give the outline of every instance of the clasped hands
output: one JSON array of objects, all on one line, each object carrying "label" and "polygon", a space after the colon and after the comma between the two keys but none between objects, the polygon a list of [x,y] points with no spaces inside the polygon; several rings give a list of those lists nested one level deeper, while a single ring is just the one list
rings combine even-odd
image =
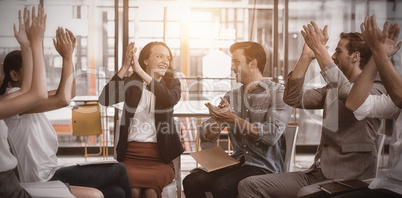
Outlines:
[{"label": "clasped hands", "polygon": [[229,103],[225,98],[221,97],[222,103],[217,106],[213,105],[210,103],[205,103],[205,105],[209,110],[210,116],[215,119],[219,124],[219,122],[223,123],[222,122],[234,123],[237,116],[231,108]]},{"label": "clasped hands", "polygon": [[124,67],[128,67],[126,68],[132,67],[133,71],[137,73],[140,71],[144,71],[143,70],[140,65],[138,61],[138,59],[136,55],[135,54],[137,51],[137,47],[135,47],[135,42],[130,42],[128,46],[127,47],[125,59],[123,65]]},{"label": "clasped hands", "polygon": [[[378,27],[374,16],[366,17],[364,22],[360,26],[362,33],[362,35],[367,44],[370,48],[372,50],[376,49],[378,45],[384,45],[387,55],[391,56],[397,52],[402,46],[402,42],[397,43],[398,38],[400,30],[398,24],[394,23],[388,26],[388,21],[384,22],[384,26],[382,32]],[[303,53],[314,60],[315,56],[314,53],[320,50],[324,50],[323,47],[327,48],[326,43],[329,38],[327,30],[327,26],[326,25],[322,31],[313,20],[310,24],[303,26],[301,33],[305,40],[305,45],[303,48]]]},{"label": "clasped hands", "polygon": [[402,46],[402,42],[397,43],[398,37],[400,32],[400,28],[399,28],[397,23],[394,23],[389,26],[387,20],[383,26],[383,30],[381,31],[378,26],[374,15],[370,16],[371,17],[366,17],[364,21],[361,25],[360,28],[362,32],[362,36],[371,50],[373,51],[379,48],[379,46],[383,45],[387,55],[389,57],[395,54]]}]

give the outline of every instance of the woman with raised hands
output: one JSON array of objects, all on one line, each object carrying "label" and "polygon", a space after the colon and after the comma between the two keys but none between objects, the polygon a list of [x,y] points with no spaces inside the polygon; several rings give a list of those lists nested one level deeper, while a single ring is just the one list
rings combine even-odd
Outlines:
[{"label": "woman with raised hands", "polygon": [[[110,105],[125,101],[124,109],[120,125],[120,134],[116,149],[117,155],[117,160],[125,164],[130,180],[133,197],[160,198],[162,189],[172,181],[175,174],[172,160],[179,156],[183,152],[183,148],[175,127],[173,115],[173,107],[179,102],[181,95],[181,90],[180,81],[175,77],[172,65],[172,54],[168,46],[162,42],[151,42],[144,46],[139,55],[138,60],[135,54],[136,50],[135,43],[130,43],[127,48],[126,55],[122,67],[112,78],[104,88],[99,98],[101,105]],[[130,76],[126,76],[130,68],[134,71]]]},{"label": "woman with raised hands", "polygon": [[[14,144],[19,157],[20,163],[24,164],[22,175],[26,182],[36,182],[52,180],[59,180],[70,185],[73,194],[78,197],[131,197],[130,186],[126,170],[123,164],[119,163],[103,165],[92,165],[83,167],[75,166],[62,167],[58,164],[56,155],[58,148],[58,144],[57,135],[53,127],[43,112],[57,109],[68,105],[71,98],[75,96],[75,82],[73,60],[73,52],[76,45],[76,41],[75,37],[71,31],[58,28],[56,32],[56,38],[54,41],[54,46],[63,59],[60,83],[57,90],[46,92],[47,99],[28,109],[17,115],[4,119],[8,127],[10,139]],[[22,57],[19,53],[13,52],[6,57],[4,67],[6,77],[12,79],[7,90],[7,95],[12,94],[18,91],[26,74],[20,71],[21,66],[17,66],[19,62],[23,62]],[[39,47],[31,41],[34,64],[44,64],[42,50],[42,40]],[[39,8],[37,18],[32,17],[32,26],[38,23],[45,27],[46,15],[43,12],[43,8]],[[43,38],[45,28],[44,27],[41,34],[33,32],[30,28],[27,33],[29,39],[35,36]],[[35,61],[35,57],[41,57],[42,61]],[[22,69],[26,66],[23,64]]]},{"label": "woman with raised hands", "polygon": [[[20,54],[21,54],[25,67],[21,71],[26,74],[24,79],[22,81],[20,90],[12,94],[5,96],[0,96],[0,197],[21,198],[30,197],[24,189],[20,186],[17,178],[13,171],[17,164],[17,159],[11,154],[7,140],[7,128],[2,119],[12,116],[20,114],[45,100],[47,96],[47,91],[45,65],[43,64],[38,64],[43,57],[39,55],[35,56],[35,64],[33,64],[32,53],[31,47],[37,48],[42,45],[40,34],[44,29],[41,23],[32,24],[32,26],[29,25],[29,12],[25,7],[23,16],[22,18],[20,10],[18,14],[19,24],[18,31],[14,23],[14,34],[21,48]],[[2,71],[0,77],[4,78],[0,82],[6,85],[10,82],[11,79],[5,78]],[[29,29],[32,35],[28,38],[25,29]],[[43,19],[39,17],[34,19]]]}]

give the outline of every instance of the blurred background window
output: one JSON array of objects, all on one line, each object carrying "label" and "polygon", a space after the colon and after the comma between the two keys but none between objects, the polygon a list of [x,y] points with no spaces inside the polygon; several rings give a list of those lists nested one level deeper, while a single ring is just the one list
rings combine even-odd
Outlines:
[{"label": "blurred background window", "polygon": [[[169,46],[173,54],[173,65],[182,82],[183,92],[182,101],[211,101],[216,104],[226,91],[238,87],[230,68],[231,64],[229,48],[233,42],[251,40],[261,43],[267,52],[267,63],[263,75],[279,83],[284,83],[288,74],[293,68],[300,55],[304,41],[300,33],[302,26],[314,20],[321,27],[329,25],[328,51],[332,56],[341,32],[360,32],[360,24],[366,16],[375,14],[380,28],[386,20],[402,25],[402,6],[402,1],[392,0],[270,0],[135,0],[0,0],[0,62],[2,63],[6,54],[11,51],[20,48],[13,34],[13,23],[18,23],[18,10],[40,4],[44,6],[47,17],[47,24],[44,42],[44,52],[49,90],[57,89],[60,79],[62,59],[54,48],[52,40],[58,26],[68,28],[76,35],[78,44],[75,54],[75,64],[77,87],[77,96],[98,96],[103,87],[120,68],[125,48],[130,41],[135,42],[140,51],[143,46],[152,41],[163,41]],[[290,123],[299,125],[299,134],[296,145],[317,145],[320,138],[322,111],[294,110]],[[56,111],[46,113],[58,133],[61,147],[82,146],[82,139],[71,135],[71,106]],[[103,128],[109,146],[113,146],[114,122],[119,119],[119,109],[112,107],[102,107]],[[308,71],[306,78],[307,86],[316,87],[324,84],[318,65],[314,60]],[[394,65],[398,71],[402,73],[401,51],[391,58]],[[91,146],[99,144],[98,140],[89,138]],[[202,118],[192,118],[191,122],[198,124]],[[197,134],[195,129],[186,129],[192,131],[191,137]],[[178,124],[183,125],[184,121],[177,117]],[[186,140],[193,144],[195,139],[191,138]],[[392,130],[388,129],[384,132],[389,135]],[[69,106],[80,105],[78,101]],[[388,120],[386,126],[393,126]]]}]

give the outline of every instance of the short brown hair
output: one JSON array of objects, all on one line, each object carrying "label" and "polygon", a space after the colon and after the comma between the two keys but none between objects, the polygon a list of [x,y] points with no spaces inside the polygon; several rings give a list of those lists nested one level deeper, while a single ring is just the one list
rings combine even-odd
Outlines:
[{"label": "short brown hair", "polygon": [[246,57],[247,64],[254,59],[256,59],[258,63],[257,66],[262,75],[263,73],[266,62],[266,54],[264,49],[262,45],[258,43],[250,41],[246,41],[242,42],[237,42],[231,45],[230,48],[230,52],[233,54],[234,51],[238,49],[244,49],[244,54]]},{"label": "short brown hair", "polygon": [[361,33],[355,32],[347,33],[343,33],[343,31],[340,35],[341,40],[342,39],[346,39],[349,41],[346,47],[348,50],[350,55],[356,51],[360,53],[360,64],[359,66],[362,70],[369,60],[372,54],[369,48],[363,38]]}]

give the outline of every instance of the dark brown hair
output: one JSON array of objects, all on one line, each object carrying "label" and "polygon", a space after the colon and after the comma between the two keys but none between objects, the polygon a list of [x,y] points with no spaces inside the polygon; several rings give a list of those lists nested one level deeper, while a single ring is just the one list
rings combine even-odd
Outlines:
[{"label": "dark brown hair", "polygon": [[264,49],[262,45],[258,43],[250,41],[244,41],[242,42],[237,42],[231,45],[230,48],[230,52],[233,54],[234,51],[238,49],[244,49],[244,54],[246,57],[246,62],[247,64],[254,59],[256,59],[258,63],[257,66],[262,75],[263,73],[266,62],[266,54]]},{"label": "dark brown hair", "polygon": [[10,72],[14,70],[14,71],[19,72],[22,67],[22,58],[21,51],[19,50],[15,50],[7,54],[4,60],[3,67],[3,71],[5,76],[3,82],[0,87],[0,95],[2,95],[4,94],[9,83],[15,83],[12,79],[10,75]]},{"label": "dark brown hair", "polygon": [[340,35],[341,40],[342,39],[346,39],[349,41],[346,47],[349,52],[349,56],[350,55],[357,51],[358,52],[360,53],[360,64],[359,66],[362,70],[369,60],[372,54],[369,48],[363,38],[361,33],[355,32],[347,33],[343,33],[343,31]]},{"label": "dark brown hair", "polygon": [[166,72],[165,77],[169,77],[174,78],[175,76],[175,72],[172,67],[173,59],[172,53],[169,47],[163,42],[158,41],[154,41],[149,43],[143,47],[139,55],[139,59],[138,60],[140,65],[145,72],[146,70],[146,66],[144,62],[146,60],[149,58],[152,52],[152,49],[154,46],[161,45],[167,48],[169,52],[170,59],[168,68]]}]

